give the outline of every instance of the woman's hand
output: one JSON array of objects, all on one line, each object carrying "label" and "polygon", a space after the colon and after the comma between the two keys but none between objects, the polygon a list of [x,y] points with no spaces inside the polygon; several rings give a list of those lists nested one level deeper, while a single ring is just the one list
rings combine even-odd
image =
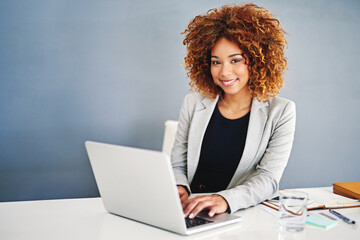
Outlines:
[{"label": "woman's hand", "polygon": [[182,202],[183,209],[184,211],[185,217],[193,218],[200,212],[204,209],[209,209],[209,211],[208,215],[212,218],[215,214],[224,213],[228,208],[229,207],[227,202],[222,196],[214,194],[215,195],[206,195],[196,196],[195,198],[189,199],[184,202]]},{"label": "woman's hand", "polygon": [[177,187],[179,194],[182,205],[186,200],[188,200],[189,195],[188,194],[188,193],[185,188],[186,187],[181,186],[177,186]]}]

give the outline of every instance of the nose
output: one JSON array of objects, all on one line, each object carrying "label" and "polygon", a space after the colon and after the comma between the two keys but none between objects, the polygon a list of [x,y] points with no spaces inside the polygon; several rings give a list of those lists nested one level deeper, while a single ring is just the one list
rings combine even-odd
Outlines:
[{"label": "nose", "polygon": [[227,78],[225,77],[231,76],[231,68],[230,64],[226,63],[225,62],[222,66],[220,74],[222,78]]}]

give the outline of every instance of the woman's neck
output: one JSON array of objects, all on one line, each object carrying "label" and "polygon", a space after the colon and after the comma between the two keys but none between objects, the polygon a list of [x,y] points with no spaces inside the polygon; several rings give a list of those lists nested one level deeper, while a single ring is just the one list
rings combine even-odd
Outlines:
[{"label": "woman's neck", "polygon": [[237,119],[242,117],[246,115],[251,109],[252,98],[250,94],[250,93],[246,95],[239,95],[225,94],[221,96],[218,104],[219,110],[223,116],[229,119]]},{"label": "woman's neck", "polygon": [[225,93],[222,97],[222,101],[223,101],[225,106],[230,109],[234,111],[234,112],[239,111],[246,109],[250,109],[252,101],[252,97],[249,91],[247,94],[227,94]]}]

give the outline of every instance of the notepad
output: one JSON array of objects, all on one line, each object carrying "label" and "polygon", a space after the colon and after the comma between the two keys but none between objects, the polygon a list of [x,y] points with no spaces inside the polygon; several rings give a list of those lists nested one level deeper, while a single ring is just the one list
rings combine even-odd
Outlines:
[{"label": "notepad", "polygon": [[326,217],[325,217],[318,215],[311,215],[307,217],[307,221],[306,222],[307,224],[323,228],[328,229],[333,227],[337,225],[340,222],[337,220],[332,220]]},{"label": "notepad", "polygon": [[[308,193],[308,202],[307,206],[308,210],[321,209],[332,209],[341,208],[356,207],[360,207],[360,200],[354,199],[349,198],[332,193],[331,189],[327,188],[316,188],[312,189],[297,189]],[[262,202],[265,205],[276,210],[279,210],[279,200],[275,198]]]}]

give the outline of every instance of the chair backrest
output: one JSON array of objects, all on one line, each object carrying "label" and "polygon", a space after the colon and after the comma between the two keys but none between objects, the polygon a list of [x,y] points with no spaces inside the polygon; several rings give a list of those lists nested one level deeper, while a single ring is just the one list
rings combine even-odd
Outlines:
[{"label": "chair backrest", "polygon": [[178,121],[168,120],[165,123],[164,140],[163,138],[162,152],[163,152],[169,156],[171,156],[171,152],[173,147],[177,130]]}]

